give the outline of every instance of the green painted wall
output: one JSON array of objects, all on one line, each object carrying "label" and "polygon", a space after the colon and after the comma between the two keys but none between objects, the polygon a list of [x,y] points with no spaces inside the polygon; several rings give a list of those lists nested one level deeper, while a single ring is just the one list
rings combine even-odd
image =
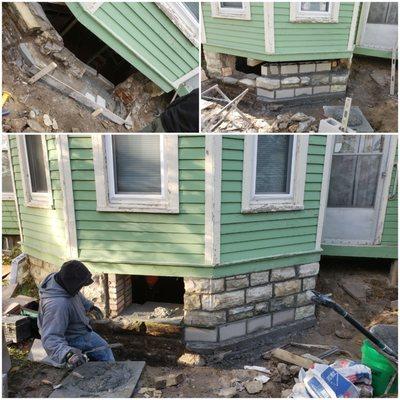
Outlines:
[{"label": "green painted wall", "polygon": [[297,61],[342,58],[348,58],[352,55],[347,49],[354,3],[340,3],[339,23],[290,23],[290,2],[276,2],[274,6],[275,41],[275,55],[270,55],[265,53],[264,26],[264,6],[262,2],[251,2],[251,20],[224,19],[211,17],[211,7],[208,3],[202,3],[203,15],[206,37],[205,50],[270,61]]},{"label": "green painted wall", "polygon": [[390,51],[372,49],[364,48],[359,46],[355,46],[354,54],[368,56],[374,57],[391,59],[392,57],[392,52]]},{"label": "green painted wall", "polygon": [[[187,266],[193,264],[200,265],[204,263],[204,153],[204,137],[179,137],[180,214],[168,214],[105,212],[97,212],[91,137],[69,137],[69,143],[76,217],[79,258],[84,261],[89,261],[94,268],[104,268],[106,264],[108,269],[114,270],[117,264],[123,264],[128,273],[141,273],[145,269],[147,274],[157,271],[157,264],[165,266],[172,264]],[[153,264],[153,267],[142,267],[147,264]]]},{"label": "green painted wall", "polygon": [[166,92],[174,90],[170,83],[180,78],[198,66],[198,50],[153,2],[104,2],[95,12],[93,16],[85,10],[81,3],[65,3],[79,21],[108,45]]},{"label": "green painted wall", "polygon": [[2,200],[2,235],[19,235],[19,230],[17,216],[16,208],[14,200]]},{"label": "green painted wall", "polygon": [[24,196],[22,187],[21,176],[16,139],[15,136],[10,137],[10,148],[17,196],[20,214],[22,233],[22,250],[33,256],[53,264],[60,265],[66,256],[66,245],[62,199],[62,195],[60,185],[57,153],[54,137],[46,135],[49,163],[53,200],[53,209],[47,209],[25,206]]},{"label": "green painted wall", "polygon": [[[325,149],[326,137],[321,135],[310,135],[309,144],[304,203],[304,210],[298,211],[271,212],[251,214],[241,214],[243,156],[244,138],[239,136],[223,137],[223,144],[221,220],[221,263],[257,259],[264,259],[281,255],[298,254],[303,256],[307,252],[310,262],[314,261],[320,256],[315,250],[320,197]],[[300,263],[294,258],[294,264]]]}]

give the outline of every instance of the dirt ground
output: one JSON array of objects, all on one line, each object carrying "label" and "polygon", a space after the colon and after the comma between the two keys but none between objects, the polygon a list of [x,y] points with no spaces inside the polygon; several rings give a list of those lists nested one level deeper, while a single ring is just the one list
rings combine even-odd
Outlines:
[{"label": "dirt ground", "polygon": [[[353,60],[346,96],[352,98],[352,106],[358,106],[361,110],[375,132],[397,132],[398,126],[398,115],[397,82],[395,96],[390,96],[389,92],[391,68],[391,60],[357,56]],[[272,124],[277,116],[286,113],[294,114],[300,112],[315,118],[317,128],[320,120],[325,118],[323,110],[323,105],[344,105],[344,98],[318,100],[308,103],[304,102],[295,104],[276,104],[270,105],[257,99],[255,93],[246,95],[239,104],[238,108],[253,119],[259,119]],[[213,79],[202,82],[202,91],[216,83],[231,100],[244,91],[243,87],[224,84]],[[202,113],[203,118],[210,112],[204,109]],[[254,121],[256,126],[262,126],[262,121]],[[262,128],[258,132],[262,132]]]},{"label": "dirt ground", "polygon": [[[144,397],[138,393],[141,387],[154,387],[153,378],[168,374],[183,373],[184,379],[182,383],[162,390],[162,397],[218,397],[219,390],[232,386],[234,381],[244,381],[255,375],[253,371],[244,371],[244,365],[257,365],[272,369],[271,380],[265,384],[262,391],[255,395],[250,395],[244,390],[237,393],[237,397],[280,397],[283,390],[291,388],[294,384],[294,376],[287,377],[282,381],[277,369],[277,361],[273,359],[264,359],[260,356],[271,347],[257,344],[247,352],[215,353],[205,366],[181,366],[176,361],[185,350],[178,335],[172,334],[167,337],[135,334],[131,332],[120,333],[104,336],[111,342],[123,342],[124,348],[113,351],[117,360],[144,360],[147,364],[135,392],[134,397]],[[366,327],[379,323],[397,324],[397,311],[391,310],[391,301],[397,300],[397,289],[388,287],[389,264],[381,261],[363,262],[335,259],[327,259],[322,262],[316,290],[326,293],[332,293],[333,299],[343,306]],[[9,346],[13,367],[9,375],[9,388],[11,397],[47,397],[52,391],[52,386],[59,383],[67,373],[63,370],[32,363],[26,360],[26,354],[30,346],[30,340],[19,345]],[[364,337],[333,311],[317,307],[317,323],[315,327],[282,340],[274,346],[281,346],[290,341],[313,344],[335,345],[349,353],[353,359],[361,359],[360,349]],[[366,301],[361,303],[356,301],[341,288],[341,282],[354,282],[366,290]],[[306,350],[290,347],[289,350],[302,355]],[[333,355],[326,360],[333,361],[340,355]],[[310,353],[317,355],[319,351]]]}]

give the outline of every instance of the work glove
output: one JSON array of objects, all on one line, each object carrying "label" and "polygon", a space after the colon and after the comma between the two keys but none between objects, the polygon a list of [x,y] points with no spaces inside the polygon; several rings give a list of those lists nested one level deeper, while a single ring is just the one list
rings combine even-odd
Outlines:
[{"label": "work glove", "polygon": [[77,349],[73,349],[67,353],[66,358],[66,364],[68,369],[72,370],[87,362],[88,358],[79,350]]},{"label": "work glove", "polygon": [[104,316],[102,312],[98,307],[93,305],[90,309],[89,312],[89,317],[90,317],[95,320],[100,320],[104,319]]}]

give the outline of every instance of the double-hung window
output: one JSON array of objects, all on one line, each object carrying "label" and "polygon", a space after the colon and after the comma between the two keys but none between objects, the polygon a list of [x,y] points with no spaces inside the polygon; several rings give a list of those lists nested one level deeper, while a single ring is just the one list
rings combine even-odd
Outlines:
[{"label": "double-hung window", "polygon": [[51,188],[51,183],[45,135],[28,135],[17,135],[17,142],[19,151],[21,172],[23,187],[25,202],[26,206],[46,208],[51,208],[53,203]]},{"label": "double-hung window", "polygon": [[308,136],[284,135],[247,135],[245,139],[243,174],[242,212],[260,212],[294,210],[299,210],[303,209],[304,190],[308,142]]},{"label": "double-hung window", "polygon": [[337,23],[338,21],[340,5],[340,2],[290,2],[290,22],[295,22]]},{"label": "double-hung window", "polygon": [[250,3],[248,2],[211,2],[211,11],[212,17],[216,18],[239,19],[246,20],[250,20],[251,16]]},{"label": "double-hung window", "polygon": [[5,200],[14,200],[14,195],[13,191],[12,178],[11,169],[8,151],[7,147],[3,144],[2,153],[2,199]]},{"label": "double-hung window", "polygon": [[93,141],[97,204],[97,211],[111,211],[169,213],[179,213],[178,165],[177,144],[177,136],[145,135],[130,135],[93,135]]}]

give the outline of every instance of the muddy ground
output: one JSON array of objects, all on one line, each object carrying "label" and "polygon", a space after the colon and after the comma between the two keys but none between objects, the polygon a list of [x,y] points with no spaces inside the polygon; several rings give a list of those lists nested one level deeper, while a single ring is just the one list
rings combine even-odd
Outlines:
[{"label": "muddy ground", "polygon": [[[177,360],[185,351],[178,334],[171,332],[168,337],[160,337],[155,333],[146,336],[129,332],[104,335],[111,342],[123,342],[125,348],[113,350],[117,360],[145,360],[147,365],[136,389],[134,397],[144,397],[137,392],[144,387],[154,387],[153,379],[162,375],[181,372],[185,377],[181,384],[162,390],[162,397],[217,397],[221,388],[230,387],[234,379],[245,380],[252,374],[243,370],[243,365],[257,365],[269,368],[273,371],[271,379],[258,394],[251,396],[244,390],[238,393],[238,397],[281,397],[281,391],[293,387],[294,375],[282,381],[276,369],[277,362],[273,359],[264,360],[261,355],[271,347],[257,344],[246,352],[232,353],[216,353],[205,366],[186,366],[178,365]],[[366,327],[379,323],[397,324],[397,311],[391,310],[391,302],[397,299],[397,289],[388,287],[389,264],[381,261],[364,262],[346,261],[335,259],[326,259],[322,263],[317,285],[319,291],[333,294],[333,298],[343,306]],[[19,345],[9,346],[11,354],[13,368],[9,374],[9,388],[11,397],[46,397],[53,391],[49,383],[58,384],[65,375],[65,371],[29,362],[26,357],[31,341]],[[350,353],[353,359],[361,359],[360,349],[364,337],[333,311],[317,307],[317,323],[315,327],[297,334],[290,338],[284,338],[275,346],[280,346],[290,341],[315,344],[334,345]],[[366,290],[366,302],[357,302],[340,287],[341,282],[354,282]],[[308,351],[290,346],[289,350],[301,354]],[[328,361],[334,361],[339,355],[328,357]],[[317,355],[319,351],[310,353]]]},{"label": "muddy ground", "polygon": [[[386,132],[390,133],[397,132],[398,126],[398,115],[397,82],[395,96],[389,96],[391,65],[391,60],[357,56],[353,60],[346,96],[352,98],[352,106],[358,106],[361,110],[375,132]],[[303,101],[290,104],[280,104],[276,103],[271,106],[264,102],[257,100],[255,93],[248,93],[239,104],[239,109],[245,113],[256,119],[266,120],[270,125],[278,115],[288,113],[293,114],[300,112],[315,118],[317,128],[320,120],[325,118],[323,110],[323,105],[344,105],[345,98],[328,98],[324,100],[314,100],[310,102]],[[231,100],[241,93],[244,89],[243,87],[224,84],[214,79],[202,82],[202,91],[216,83]],[[208,111],[203,109],[202,116],[208,115]],[[255,122],[256,126],[262,126],[261,121]]]}]

